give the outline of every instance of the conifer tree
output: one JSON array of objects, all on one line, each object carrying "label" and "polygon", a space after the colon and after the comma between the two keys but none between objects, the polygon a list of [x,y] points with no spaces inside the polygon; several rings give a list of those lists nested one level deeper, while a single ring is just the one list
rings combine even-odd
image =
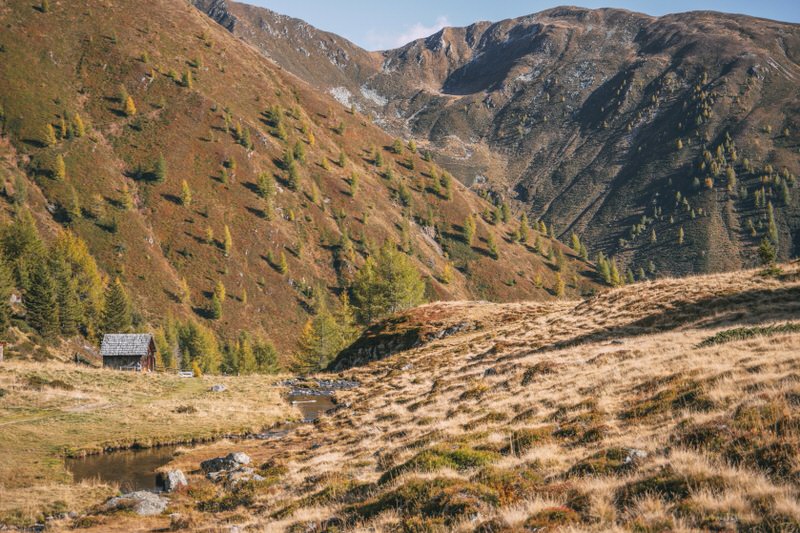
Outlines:
[{"label": "conifer tree", "polygon": [[392,145],[392,152],[398,155],[402,154],[403,150],[403,144],[401,140],[396,138]]},{"label": "conifer tree", "polygon": [[137,111],[135,104],[131,96],[129,94],[124,102],[124,112],[126,116],[131,117],[136,115]]},{"label": "conifer tree", "polygon": [[73,118],[73,122],[72,127],[74,136],[79,138],[85,136],[85,126],[83,121],[80,115],[76,113]]},{"label": "conifer tree", "polygon": [[351,175],[349,182],[349,193],[352,198],[355,198],[359,188],[359,177],[357,173],[353,172]]},{"label": "conifer tree", "polygon": [[299,171],[296,164],[293,158],[287,167],[287,174],[286,183],[288,188],[293,191],[297,191],[300,179],[299,175]]},{"label": "conifer tree", "polygon": [[281,251],[278,262],[277,267],[278,272],[285,275],[288,271],[288,263],[286,257],[285,252]]},{"label": "conifer tree", "polygon": [[520,218],[520,224],[518,232],[519,238],[520,243],[527,243],[529,239],[530,234],[530,230],[528,218],[526,213],[523,213]]},{"label": "conifer tree", "polygon": [[178,291],[178,295],[181,302],[182,303],[191,305],[191,291],[186,278],[182,278],[179,280]]},{"label": "conifer tree", "polygon": [[57,142],[57,140],[54,127],[49,123],[45,126],[44,137],[44,144],[48,146],[54,146]]},{"label": "conifer tree", "polygon": [[499,254],[496,242],[494,237],[492,233],[489,233],[487,237],[487,245],[490,257],[496,260],[499,258]]},{"label": "conifer tree", "polygon": [[345,153],[344,151],[340,151],[338,161],[338,165],[342,168],[344,168],[347,162],[347,158]]},{"label": "conifer tree", "polygon": [[193,78],[191,70],[187,69],[184,73],[182,79],[182,84],[185,88],[192,89],[193,87]]},{"label": "conifer tree", "polygon": [[318,290],[314,306],[314,315],[309,320],[304,328],[301,338],[301,345],[303,352],[298,358],[296,366],[302,371],[312,371],[324,369],[334,356],[340,352],[346,345],[348,341],[343,326],[336,315],[330,311],[324,295]]},{"label": "conifer tree", "polygon": [[651,244],[655,244],[657,241],[657,235],[655,230],[654,227],[651,231],[650,238],[650,242]]},{"label": "conifer tree", "polygon": [[10,269],[6,264],[4,259],[0,258],[0,338],[10,325],[12,309],[10,303],[11,295],[14,289],[14,284]]},{"label": "conifer tree", "polygon": [[58,305],[56,288],[46,260],[41,254],[33,259],[30,271],[29,286],[23,299],[25,306],[27,323],[45,338],[52,338],[59,330]]},{"label": "conifer tree", "polygon": [[581,243],[580,239],[577,234],[573,232],[571,235],[571,244],[572,248],[576,253],[580,253],[581,247]]},{"label": "conifer tree", "polygon": [[79,196],[75,187],[71,186],[69,188],[69,196],[65,210],[70,223],[73,223],[80,219],[82,215]]},{"label": "conifer tree", "polygon": [[165,159],[163,153],[161,153],[158,158],[155,165],[154,172],[154,178],[157,183],[162,183],[166,180],[167,176],[167,164]]},{"label": "conifer tree", "polygon": [[209,314],[211,318],[217,320],[222,317],[223,307],[222,302],[215,292],[212,296]]},{"label": "conifer tree", "polygon": [[53,271],[57,289],[58,313],[60,334],[70,336],[77,334],[79,325],[82,319],[81,314],[81,310],[75,278],[71,275],[71,270],[64,260],[56,260],[53,267]]},{"label": "conifer tree", "polygon": [[220,302],[224,302],[227,296],[226,289],[222,281],[218,281],[214,289],[213,294],[218,297]]},{"label": "conifer tree", "polygon": [[130,330],[132,323],[130,303],[126,292],[119,278],[115,278],[115,281],[109,283],[105,292],[105,301],[101,319],[101,328],[103,333],[123,333]]},{"label": "conifer tree", "polygon": [[229,257],[232,251],[233,243],[231,233],[229,228],[227,224],[224,226],[223,249],[225,257]]},{"label": "conifer tree", "polygon": [[763,238],[759,246],[758,251],[758,255],[761,262],[763,266],[769,266],[773,265],[776,261],[777,257],[777,252],[775,247],[771,241],[767,238]]},{"label": "conifer tree", "polygon": [[778,231],[777,226],[775,221],[774,212],[773,206],[771,200],[767,205],[768,229],[768,235],[774,246],[777,248],[778,244]]},{"label": "conifer tree", "polygon": [[46,13],[50,12],[50,7],[49,0],[42,0],[40,6],[40,8],[41,12]]},{"label": "conifer tree", "polygon": [[304,144],[302,141],[298,140],[295,144],[293,150],[294,159],[302,163],[306,163],[306,154]]},{"label": "conifer tree", "polygon": [[190,206],[192,201],[192,192],[187,181],[183,179],[182,183],[181,200],[181,204],[185,206]]},{"label": "conifer tree", "polygon": [[453,267],[451,263],[447,262],[444,266],[440,277],[440,281],[444,284],[449,284],[453,281],[455,276]]},{"label": "conifer tree", "polygon": [[610,262],[610,272],[611,284],[614,286],[621,286],[623,281],[621,276],[615,259]]},{"label": "conifer tree", "polygon": [[255,357],[258,370],[260,373],[273,374],[277,373],[281,370],[278,361],[278,354],[273,343],[268,340],[257,340],[253,344],[253,350]]},{"label": "conifer tree", "polygon": [[256,359],[249,336],[245,333],[241,333],[240,336],[237,349],[238,353],[238,367],[239,373],[246,375],[255,373],[258,369]]},{"label": "conifer tree", "polygon": [[274,180],[270,174],[266,172],[259,173],[257,186],[258,190],[260,196],[265,199],[273,197],[275,193],[275,184]]},{"label": "conifer tree", "polygon": [[472,247],[476,231],[476,223],[474,218],[472,215],[468,215],[464,222],[463,231],[463,237],[466,244]]},{"label": "conifer tree", "polygon": [[63,181],[66,176],[66,169],[65,162],[62,155],[58,154],[55,159],[53,170],[53,177],[58,181]]},{"label": "conifer tree", "polygon": [[555,296],[560,298],[564,296],[566,286],[564,281],[560,273],[556,273],[555,278],[554,285],[554,289]]},{"label": "conifer tree", "polygon": [[678,233],[678,243],[679,245],[683,245],[684,243],[684,239],[685,235],[683,227],[680,227]]},{"label": "conifer tree", "polygon": [[393,313],[420,304],[424,299],[425,285],[419,273],[410,258],[397,250],[393,243],[386,241],[376,254],[367,258],[366,262],[356,275],[352,288],[353,299],[362,321],[368,323]]},{"label": "conifer tree", "polygon": [[506,202],[502,202],[501,206],[500,207],[500,219],[503,223],[507,223],[510,217],[510,210],[508,205]]},{"label": "conifer tree", "polygon": [[129,211],[134,208],[134,200],[132,192],[130,188],[127,183],[123,183],[121,204],[124,210]]}]

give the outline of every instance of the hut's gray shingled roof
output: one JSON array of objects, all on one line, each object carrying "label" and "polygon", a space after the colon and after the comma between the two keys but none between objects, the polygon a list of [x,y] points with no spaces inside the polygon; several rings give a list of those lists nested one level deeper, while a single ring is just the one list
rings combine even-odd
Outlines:
[{"label": "hut's gray shingled roof", "polygon": [[152,334],[105,334],[101,346],[101,356],[142,356],[147,355],[152,338]]}]

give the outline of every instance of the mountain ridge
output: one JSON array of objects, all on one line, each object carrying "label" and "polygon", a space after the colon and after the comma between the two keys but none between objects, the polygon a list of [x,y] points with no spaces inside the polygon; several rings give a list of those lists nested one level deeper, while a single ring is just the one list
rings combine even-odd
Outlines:
[{"label": "mountain ridge", "polygon": [[[298,37],[288,30],[279,49],[265,34],[259,36],[256,46],[284,66],[347,104],[374,114],[376,123],[392,134],[416,138],[424,148],[434,150],[437,161],[468,186],[478,186],[510,200],[531,217],[556,225],[556,235],[567,241],[574,230],[592,249],[615,257],[634,272],[656,265],[656,271],[675,275],[740,268],[754,264],[755,250],[767,224],[766,203],[753,200],[762,190],[774,205],[781,257],[794,257],[800,250],[797,193],[779,198],[785,180],[792,190],[800,164],[797,157],[799,119],[792,88],[800,75],[800,25],[742,15],[700,11],[656,17],[619,9],[592,10],[567,6],[493,23],[483,22],[460,28],[447,28],[394,50],[381,51],[382,63],[376,70],[370,56],[352,55],[352,62],[340,68],[307,46],[302,53],[284,42]],[[715,152],[723,143],[739,160],[716,158],[714,174],[705,152]],[[248,25],[247,15],[260,10],[225,1],[228,9]],[[732,192],[727,192],[726,168],[731,167],[738,178]],[[669,236],[669,245],[648,242],[651,231]],[[298,73],[297,62],[317,66],[313,73]],[[686,235],[685,245],[676,246],[680,230]],[[681,213],[683,199],[689,200],[689,209]],[[676,204],[664,199],[681,195]]]}]

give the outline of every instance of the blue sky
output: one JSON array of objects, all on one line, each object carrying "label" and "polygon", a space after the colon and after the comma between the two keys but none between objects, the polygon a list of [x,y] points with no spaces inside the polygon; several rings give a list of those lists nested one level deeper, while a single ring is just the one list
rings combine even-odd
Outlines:
[{"label": "blue sky", "polygon": [[341,35],[369,50],[394,48],[414,39],[432,34],[444,26],[464,26],[479,20],[495,21],[528,14],[559,5],[580,5],[586,7],[618,7],[655,15],[701,9],[738,13],[792,22],[800,23],[800,0],[761,0],[757,1],[687,0],[654,1],[632,0],[613,0],[552,3],[536,0],[493,0],[489,1],[459,0],[404,0],[398,1],[376,0],[238,0],[242,2],[263,6],[278,12],[303,19],[315,26]]}]

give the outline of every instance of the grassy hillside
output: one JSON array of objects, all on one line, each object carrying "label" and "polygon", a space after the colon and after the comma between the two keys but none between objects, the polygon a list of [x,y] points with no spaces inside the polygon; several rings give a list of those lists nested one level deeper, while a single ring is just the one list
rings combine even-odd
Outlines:
[{"label": "grassy hillside", "polygon": [[615,256],[623,268],[652,279],[653,272],[674,275],[748,268],[756,264],[755,249],[770,227],[767,203],[773,203],[777,245],[782,259],[800,254],[796,177],[800,169],[796,84],[800,71],[800,25],[718,12],[689,12],[657,17],[616,9],[555,8],[517,18],[446,29],[393,50],[369,53],[298,20],[226,0],[195,0],[197,5],[290,71],[359,108],[375,112],[387,130],[410,132],[463,182],[490,190],[556,227],[556,234],[566,242],[574,231],[592,251]]},{"label": "grassy hillside", "polygon": [[[593,292],[592,266],[543,235],[539,254],[529,245],[513,244],[511,237],[519,221],[489,223],[496,208],[453,181],[449,199],[440,174],[417,153],[405,148],[399,154],[390,149],[394,140],[370,123],[366,116],[350,112],[289,74],[181,0],[156,0],[145,9],[128,2],[49,2],[48,8],[12,0],[0,12],[5,30],[0,38],[1,184],[0,220],[10,220],[20,205],[30,207],[42,232],[51,235],[67,229],[81,237],[109,279],[119,276],[132,297],[142,323],[158,323],[168,314],[205,320],[214,286],[221,281],[227,289],[221,319],[207,322],[227,339],[245,329],[271,338],[282,350],[293,350],[316,293],[333,297],[345,288],[370,251],[387,239],[401,243],[425,278],[429,300],[474,298],[504,300],[553,298],[557,265],[542,254],[560,248],[567,257],[561,273],[567,295]],[[460,238],[465,219],[477,214],[477,236],[471,248]],[[259,195],[259,176],[264,174],[277,184],[269,206]],[[351,238],[356,254],[344,254],[341,245],[344,231]],[[296,176],[291,176],[284,154],[296,151]],[[489,236],[498,244],[497,260],[488,251]],[[285,255],[288,272],[279,272],[280,255]],[[454,266],[452,280],[444,275],[449,262]],[[226,254],[226,227],[230,234],[230,250]],[[163,155],[163,173],[156,170]]]},{"label": "grassy hillside", "polygon": [[[610,291],[587,301],[500,304],[457,302],[422,307],[391,323],[423,328],[433,317],[443,327],[470,320],[476,326],[343,373],[363,382],[360,388],[337,396],[347,407],[278,441],[238,445],[273,474],[268,484],[239,490],[222,488],[194,475],[190,494],[173,497],[171,509],[198,526],[226,523],[276,530],[324,529],[444,531],[535,531],[549,529],[657,531],[792,531],[800,527],[797,414],[800,295],[800,264],[794,262],[773,278],[756,271],[659,281]],[[201,459],[233,450],[229,444],[216,444],[179,458],[173,463],[191,471]],[[122,516],[98,516],[106,527],[134,527],[135,521]],[[224,502],[229,510],[215,513],[202,512]],[[166,517],[147,525],[156,528]]]}]

